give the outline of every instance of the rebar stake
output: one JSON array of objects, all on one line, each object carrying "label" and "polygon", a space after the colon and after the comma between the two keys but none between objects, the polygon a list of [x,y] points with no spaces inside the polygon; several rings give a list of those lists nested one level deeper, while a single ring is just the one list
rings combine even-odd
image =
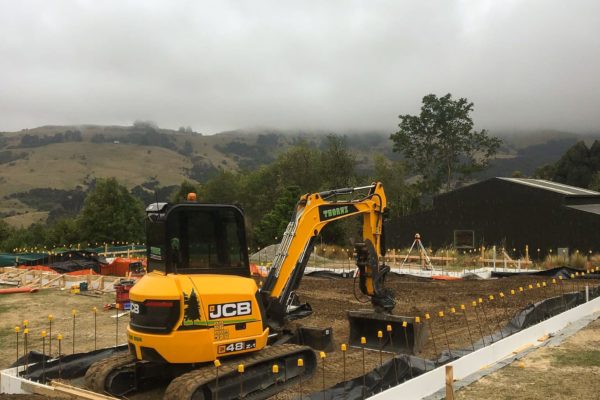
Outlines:
[{"label": "rebar stake", "polygon": [[341,349],[343,357],[343,380],[345,383],[346,379],[346,357],[347,345],[345,344],[341,344]]},{"label": "rebar stake", "polygon": [[[504,338],[500,323],[501,317],[498,312],[496,313],[493,312],[493,310],[490,305],[490,312],[492,315],[492,319],[495,320],[497,327],[500,333],[502,339]],[[494,295],[490,295],[488,296],[489,302],[491,304],[495,299]],[[495,316],[493,315],[496,314]]]},{"label": "rebar stake", "polygon": [[[388,324],[386,327],[386,330],[388,334],[390,344],[390,348],[392,349],[393,352],[394,346],[393,348],[392,333],[392,326]],[[395,354],[394,357],[392,359],[394,366],[394,370],[396,382],[396,385],[400,384],[399,383],[397,369],[397,367],[395,359]]]},{"label": "rebar stake", "polygon": [[302,357],[297,360],[297,365],[300,371],[299,374],[299,398],[302,399],[302,370],[304,365]]},{"label": "rebar stake", "polygon": [[547,299],[551,298],[550,297],[548,293],[549,289],[548,289],[546,281],[543,281],[542,284],[542,289],[544,293],[545,298]]},{"label": "rebar stake", "polygon": [[74,309],[72,309],[72,354],[75,354],[75,335],[76,319],[76,315],[77,311]]},{"label": "rebar stake", "polygon": [[18,363],[19,357],[19,342],[20,328],[21,327],[17,326],[14,328],[16,335],[16,363]]},{"label": "rebar stake", "polygon": [[471,333],[469,324],[468,319],[466,312],[466,308],[464,304],[462,304],[461,303],[460,308],[463,312],[464,317],[468,332],[468,333],[472,347],[472,350],[475,351],[473,338]]},{"label": "rebar stake", "polygon": [[432,342],[434,349],[435,356],[439,355],[438,354],[437,347],[435,341],[434,334],[432,326],[432,321],[429,320],[431,319],[429,313],[425,313],[425,319],[428,321],[430,321],[428,325],[429,325],[429,328],[431,336]]},{"label": "rebar stake", "polygon": [[362,352],[362,366],[363,378],[362,395],[362,399],[364,400],[366,397],[366,392],[365,394],[366,388],[366,379],[365,358],[365,349],[366,339],[365,337],[361,337],[360,342],[361,342]]},{"label": "rebar stake", "polygon": [[[414,319],[415,326],[416,326],[420,325],[421,321],[420,316],[415,316],[415,321]],[[427,371],[427,362],[425,358],[423,356],[424,370],[425,371]],[[416,327],[415,330],[417,330]]]},{"label": "rebar stake", "polygon": [[238,367],[238,371],[240,378],[240,394],[239,398],[242,399],[243,399],[243,380],[244,366],[243,364],[239,364]]},{"label": "rebar stake", "polygon": [[93,307],[94,323],[94,350],[98,349],[97,348],[97,308],[95,307]]},{"label": "rebar stake", "polygon": [[58,353],[59,371],[59,379],[61,379],[62,366],[61,357],[62,359],[61,350],[61,345],[63,338],[62,334],[58,334],[57,336],[58,346]]},{"label": "rebar stake", "polygon": [[119,314],[119,303],[116,303],[115,306],[116,312],[116,316],[115,318],[116,322],[115,341],[115,350],[118,346],[118,332],[119,324],[118,326]]},{"label": "rebar stake", "polygon": [[217,359],[215,359],[213,363],[215,367],[215,373],[216,377],[215,382],[215,400],[218,400],[219,388],[219,368],[221,365],[220,361]]},{"label": "rebar stake", "polygon": [[320,353],[320,357],[322,361],[322,382],[323,396],[323,400],[325,400],[325,395],[326,397],[325,390],[325,365],[326,353],[322,351]]},{"label": "rebar stake", "polygon": [[557,297],[561,296],[560,295],[559,290],[557,286],[557,283],[555,278],[552,278],[551,282],[553,287],[554,295]]},{"label": "rebar stake", "polygon": [[25,328],[23,332],[24,336],[24,354],[26,359],[25,360],[26,365],[25,370],[27,376],[28,373],[29,358],[28,347],[28,339],[29,329],[27,328]]},{"label": "rebar stake", "polygon": [[483,318],[485,321],[486,326],[490,333],[491,343],[495,342],[494,341],[493,336],[493,332],[490,326],[489,320],[485,311],[484,303],[482,298],[478,298],[478,304],[480,305],[482,314],[483,314]]},{"label": "rebar stake", "polygon": [[[407,345],[407,349],[410,348],[408,342],[408,336],[407,332],[408,328],[408,324],[406,320],[402,322],[402,327],[404,328],[404,332],[405,338]],[[407,355],[409,371],[412,380],[413,376],[414,378],[413,374],[410,355],[408,352]],[[396,381],[398,385],[398,378],[397,374],[396,367],[395,359],[393,359],[395,372],[396,376]]]},{"label": "rebar stake", "polygon": [[512,334],[512,329],[510,329],[510,321],[508,312],[508,308],[507,301],[503,292],[500,292],[499,294],[502,304],[504,312],[504,317],[507,322],[507,325],[506,325],[509,330],[509,335]]},{"label": "rebar stake", "polygon": [[444,311],[439,311],[438,314],[442,322],[442,325],[448,350],[450,357],[453,357],[452,354],[449,343],[449,341],[445,324],[444,315]]},{"label": "rebar stake", "polygon": [[[277,388],[278,382],[278,378],[279,368],[278,364],[274,364],[272,367],[272,372],[274,376],[274,384],[275,388]],[[274,391],[277,392],[277,390]],[[214,399],[217,400],[219,399]]]},{"label": "rebar stake", "polygon": [[45,383],[45,360],[46,356],[45,349],[45,343],[47,332],[44,330],[41,331],[42,343],[42,383]]},{"label": "rebar stake", "polygon": [[562,301],[564,310],[566,311],[567,309],[566,301],[564,293],[563,281],[563,277],[561,276],[559,276],[559,280],[560,284],[559,283],[560,288],[561,296]]},{"label": "rebar stake", "polygon": [[377,333],[377,335],[379,343],[379,353],[380,363],[380,367],[382,367],[382,358],[383,340],[383,333],[380,329]]},{"label": "rebar stake", "polygon": [[482,328],[481,323],[477,309],[477,303],[476,301],[472,301],[472,306],[475,312],[478,326],[484,347],[486,346],[484,335]]},{"label": "rebar stake", "polygon": [[49,353],[48,353],[51,358],[52,354],[52,326],[53,316],[54,315],[50,314],[48,316],[49,326],[48,335],[49,343]]}]

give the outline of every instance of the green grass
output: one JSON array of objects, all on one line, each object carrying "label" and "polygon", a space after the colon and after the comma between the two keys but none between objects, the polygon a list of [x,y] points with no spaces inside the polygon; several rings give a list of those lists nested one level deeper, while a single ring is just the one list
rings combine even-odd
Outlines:
[{"label": "green grass", "polygon": [[600,367],[600,350],[584,350],[578,351],[573,350],[569,351],[563,351],[555,355],[552,361],[552,365],[556,367]]}]

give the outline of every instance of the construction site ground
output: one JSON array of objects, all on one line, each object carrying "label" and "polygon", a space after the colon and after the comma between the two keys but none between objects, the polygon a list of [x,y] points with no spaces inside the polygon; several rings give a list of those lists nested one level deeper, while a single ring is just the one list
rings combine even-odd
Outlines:
[{"label": "construction site ground", "polygon": [[[431,314],[436,353],[448,348],[453,349],[468,348],[472,345],[469,330],[474,341],[481,339],[480,326],[485,336],[494,331],[518,310],[529,303],[560,294],[560,286],[551,284],[551,278],[544,278],[549,286],[537,288],[536,284],[545,281],[541,277],[523,276],[485,280],[440,281],[406,276],[390,276],[386,285],[396,293],[397,303],[394,314],[406,316],[424,316],[426,312]],[[4,295],[0,299],[0,368],[7,368],[16,358],[14,326],[28,318],[30,326],[30,348],[41,351],[42,345],[40,331],[48,328],[48,314],[53,314],[53,335],[59,332],[65,336],[62,345],[63,353],[72,353],[72,309],[76,309],[76,353],[94,349],[94,329],[92,308],[97,306],[97,348],[114,346],[116,329],[115,311],[102,312],[103,304],[114,302],[114,294],[106,294],[96,297],[77,295],[55,289],[46,289],[37,293]],[[369,304],[351,278],[335,279],[307,276],[303,280],[298,291],[301,301],[309,302],[313,309],[313,314],[307,318],[294,322],[306,326],[333,329],[335,351],[327,354],[325,369],[325,386],[331,386],[343,380],[344,373],[343,360],[340,344],[347,342],[349,329],[345,313],[350,310],[371,309]],[[362,349],[349,348],[346,357],[346,380],[363,374]],[[305,393],[321,390],[323,386],[322,369],[319,363],[318,373],[310,380],[303,383],[301,390]],[[380,352],[367,350],[365,354],[364,370],[369,371],[380,363]],[[495,295],[495,301],[485,302],[485,314],[479,314],[479,322],[470,302],[479,298],[487,299],[490,294]],[[587,280],[565,281],[562,289],[566,292],[584,288],[584,284],[597,285],[598,281]],[[430,338],[419,356],[427,358],[436,358],[433,342]],[[124,343],[126,339],[125,332],[129,317],[120,317],[118,343]],[[300,388],[296,387],[280,394],[275,397],[281,399],[296,397]],[[160,398],[162,393],[159,389],[141,396],[131,398]],[[460,313],[460,304],[467,305],[467,324],[464,314]],[[445,313],[444,325],[437,315],[442,309]],[[535,368],[524,368],[520,373],[535,372]],[[506,296],[504,300],[499,299],[498,294],[502,291]],[[457,315],[450,312],[450,307],[456,307]],[[53,354],[57,353],[57,345],[54,339]],[[510,296],[511,289],[516,290],[517,294]],[[566,379],[561,385],[572,385]],[[383,353],[384,360],[392,355]],[[527,289],[530,283],[535,289]],[[525,291],[519,292],[519,287],[523,287]],[[464,395],[469,396],[469,388]]]}]

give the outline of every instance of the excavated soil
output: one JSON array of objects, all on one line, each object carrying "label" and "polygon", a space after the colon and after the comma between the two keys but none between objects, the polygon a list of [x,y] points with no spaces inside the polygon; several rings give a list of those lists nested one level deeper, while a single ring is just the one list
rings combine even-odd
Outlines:
[{"label": "excavated soil", "polygon": [[[404,276],[390,276],[386,285],[396,293],[397,304],[393,314],[405,316],[423,316],[427,312],[432,316],[431,325],[434,341],[428,340],[419,356],[432,359],[443,350],[449,349],[471,348],[469,329],[474,340],[481,340],[480,329],[486,334],[495,331],[517,311],[530,303],[560,294],[560,288],[552,283],[550,278],[544,278],[549,286],[545,288],[537,288],[535,283],[543,283],[542,277],[524,276],[485,280],[438,281],[429,279]],[[72,295],[54,290],[45,290],[38,294],[8,295],[2,298],[0,304],[0,326],[2,330],[0,337],[0,366],[7,367],[14,359],[15,355],[13,327],[25,318],[29,319],[32,330],[32,348],[41,349],[39,331],[47,326],[45,318],[50,311],[55,317],[53,332],[61,332],[65,334],[64,352],[71,353],[71,309],[78,308],[77,327],[77,351],[93,350],[93,323],[91,308],[95,306],[101,311],[103,304],[114,300],[114,295],[107,295],[97,298]],[[333,329],[335,348],[325,359],[325,386],[329,387],[343,380],[359,376],[377,366],[380,361],[379,351],[366,350],[364,368],[362,349],[349,348],[346,354],[346,366],[344,370],[340,344],[347,342],[349,332],[346,314],[348,310],[370,309],[370,304],[356,286],[356,297],[353,279],[332,279],[306,276],[297,292],[301,301],[309,302],[313,309],[313,315],[294,323],[312,327]],[[115,344],[115,319],[110,317],[115,313],[98,311],[98,348]],[[305,393],[321,390],[323,386],[322,365],[320,361],[317,374],[301,386],[276,395],[278,399],[297,398],[300,390]],[[596,286],[600,281],[566,281],[562,289],[567,292],[583,288],[585,283]],[[479,322],[470,303],[480,297],[484,299],[484,314],[479,313]],[[119,342],[124,342],[127,317],[119,319]],[[134,398],[161,398],[159,390],[134,396]],[[463,313],[451,314],[450,308],[455,307],[459,313],[461,304],[467,305],[467,320]],[[443,325],[437,314],[442,309],[446,314]],[[498,300],[498,294],[502,291],[506,294],[506,300]],[[492,293],[497,298],[490,302],[487,297]],[[392,356],[385,352],[381,357],[385,360]],[[510,296],[510,289],[517,290],[517,295]],[[529,284],[535,285],[533,290],[528,289]],[[518,292],[519,287],[525,288],[524,292]]]},{"label": "excavated soil", "polygon": [[[391,276],[385,284],[395,292],[397,303],[393,314],[414,317],[430,313],[434,340],[429,339],[420,353],[420,357],[434,359],[442,350],[471,348],[469,329],[474,342],[481,339],[480,328],[485,335],[498,330],[499,326],[506,324],[513,314],[530,303],[560,294],[560,286],[551,284],[552,278],[523,276],[484,280],[441,281],[407,276]],[[332,327],[334,333],[335,351],[327,355],[325,362],[325,386],[329,387],[343,380],[344,371],[342,353],[339,349],[342,343],[347,343],[349,331],[346,315],[347,310],[370,309],[370,303],[360,303],[365,300],[357,286],[355,298],[353,279],[334,279],[305,277],[298,292],[301,300],[310,303],[314,313],[301,321],[302,325],[321,328]],[[347,379],[361,376],[363,372],[362,349],[348,348],[345,373]],[[318,373],[302,387],[303,393],[321,390],[323,386],[323,375],[320,367]],[[368,372],[380,363],[379,352],[367,350],[365,354],[365,368]],[[583,290],[585,284],[598,285],[599,281],[565,281],[563,288],[565,293],[578,289]],[[480,298],[484,300],[484,312],[474,312],[471,302]],[[280,399],[295,398],[299,393],[299,387],[275,397]],[[460,312],[460,304],[466,305],[466,316]],[[437,315],[443,310],[445,315],[443,323]],[[547,287],[537,288],[536,283],[542,284],[546,280]],[[505,293],[505,300],[499,300],[499,292]],[[455,307],[457,314],[450,313],[450,307]],[[392,355],[383,353],[384,361]],[[493,301],[488,300],[490,294],[495,296]],[[515,290],[516,295],[510,295],[511,289]],[[528,289],[529,284],[533,285],[533,290]],[[519,293],[519,287],[523,287],[524,291]],[[489,335],[484,339],[489,342]]]}]

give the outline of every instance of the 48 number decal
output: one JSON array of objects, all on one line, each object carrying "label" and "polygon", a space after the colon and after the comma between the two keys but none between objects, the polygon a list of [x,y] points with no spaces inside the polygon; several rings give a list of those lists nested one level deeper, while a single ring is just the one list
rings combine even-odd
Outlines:
[{"label": "48 number decal", "polygon": [[218,354],[222,354],[227,353],[248,350],[256,348],[256,340],[246,340],[248,341],[243,341],[226,344],[220,345],[218,347]]}]

